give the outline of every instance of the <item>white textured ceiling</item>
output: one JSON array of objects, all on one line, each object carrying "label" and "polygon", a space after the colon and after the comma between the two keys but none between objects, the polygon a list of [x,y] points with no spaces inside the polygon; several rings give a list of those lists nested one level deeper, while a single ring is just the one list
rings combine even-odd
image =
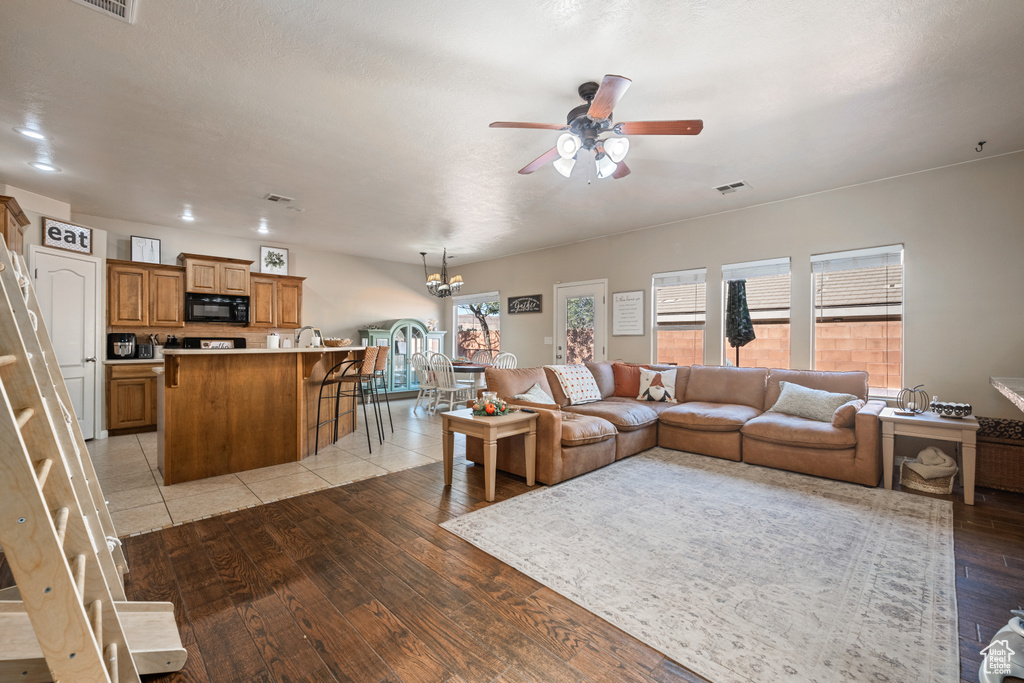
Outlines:
[{"label": "white textured ceiling", "polygon": [[[130,26],[67,0],[4,0],[0,28],[0,181],[65,201],[78,213],[175,226],[185,204],[192,204],[198,229],[253,238],[260,216],[267,218],[275,240],[411,262],[446,245],[464,263],[776,200],[1024,148],[1024,3],[1019,0],[966,1],[676,0],[395,1],[267,0],[138,0],[137,22]],[[576,86],[610,72],[634,81],[615,111],[615,121],[702,118],[706,127],[698,137],[632,137],[628,178],[596,180],[582,163],[567,181],[549,166],[527,177],[515,172],[554,144],[555,131],[488,129],[494,120],[561,122],[578,100]],[[53,138],[40,146],[15,134],[12,126],[36,124]],[[43,176],[26,163],[48,153],[64,173]],[[305,212],[293,212],[262,200],[269,191],[294,197]],[[712,187],[743,179],[753,188],[723,197]],[[981,156],[973,150],[979,140],[988,140]]]}]

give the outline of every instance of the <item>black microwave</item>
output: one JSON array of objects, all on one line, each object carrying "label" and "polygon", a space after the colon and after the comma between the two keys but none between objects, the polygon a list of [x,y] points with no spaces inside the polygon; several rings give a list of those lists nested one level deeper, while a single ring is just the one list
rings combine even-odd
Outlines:
[{"label": "black microwave", "polygon": [[186,293],[185,298],[185,321],[190,322],[247,324],[249,320],[249,297],[238,296],[215,295],[196,293]]}]

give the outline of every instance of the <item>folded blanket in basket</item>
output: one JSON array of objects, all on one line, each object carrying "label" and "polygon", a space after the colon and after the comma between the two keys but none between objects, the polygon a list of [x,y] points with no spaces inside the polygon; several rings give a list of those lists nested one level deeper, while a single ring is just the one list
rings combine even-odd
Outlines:
[{"label": "folded blanket in basket", "polygon": [[924,479],[933,479],[957,474],[958,468],[955,460],[937,447],[930,446],[920,452],[917,459],[906,461],[906,466]]}]

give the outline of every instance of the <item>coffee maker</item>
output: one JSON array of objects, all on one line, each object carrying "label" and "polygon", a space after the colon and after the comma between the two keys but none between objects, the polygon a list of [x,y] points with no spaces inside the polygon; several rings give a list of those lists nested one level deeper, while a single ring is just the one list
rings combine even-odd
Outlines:
[{"label": "coffee maker", "polygon": [[107,356],[108,359],[125,359],[135,357],[136,349],[136,335],[133,333],[108,333]]}]

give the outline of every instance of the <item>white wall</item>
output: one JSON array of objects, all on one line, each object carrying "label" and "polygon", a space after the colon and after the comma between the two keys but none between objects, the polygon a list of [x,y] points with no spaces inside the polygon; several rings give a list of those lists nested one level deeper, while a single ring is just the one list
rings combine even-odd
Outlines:
[{"label": "white wall", "polygon": [[[900,243],[905,245],[904,385],[924,384],[926,390],[944,400],[972,402],[976,414],[1021,419],[1023,415],[989,385],[988,376],[1024,377],[1024,267],[1024,152],[974,162],[550,249],[461,266],[457,269],[468,283],[463,294],[499,289],[502,296],[502,349],[517,354],[521,367],[553,362],[552,347],[543,344],[543,337],[553,335],[553,284],[608,277],[610,292],[644,289],[649,310],[651,273],[699,267],[708,267],[708,314],[705,363],[720,364],[722,340],[721,264],[785,256],[792,257],[792,312],[791,367],[812,367],[811,277],[809,259],[812,254]],[[651,332],[642,337],[609,337],[608,357],[644,362],[651,359]],[[544,313],[505,316],[507,296],[544,294]],[[444,329],[452,330],[450,308],[445,306]]]},{"label": "white wall", "polygon": [[185,252],[254,260],[253,270],[257,272],[261,244],[287,247],[289,251],[289,274],[306,277],[303,289],[303,323],[320,327],[326,336],[349,337],[358,343],[357,331],[361,326],[393,318],[411,317],[423,320],[440,317],[439,301],[425,292],[422,266],[349,256],[344,254],[288,245],[268,240],[244,239],[194,230],[132,222],[75,213],[71,222],[106,231],[106,258],[130,260],[130,237],[134,235],[161,239],[161,262],[176,265],[178,254]]}]

